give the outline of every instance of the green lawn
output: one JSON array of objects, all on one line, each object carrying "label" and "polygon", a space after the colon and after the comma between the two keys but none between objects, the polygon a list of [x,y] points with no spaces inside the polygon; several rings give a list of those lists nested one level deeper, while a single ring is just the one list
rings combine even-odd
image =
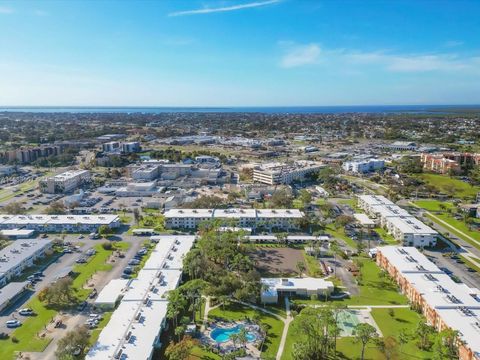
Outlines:
[{"label": "green lawn", "polygon": [[[408,304],[408,300],[405,296],[398,292],[396,285],[391,282],[388,278],[382,278],[380,275],[382,271],[376,264],[374,261],[366,258],[361,258],[363,265],[361,268],[362,278],[359,288],[360,295],[341,300],[329,300],[336,302],[341,302],[347,305],[399,305]],[[313,304],[322,303],[325,302],[321,300],[299,299],[295,299],[294,302],[300,304]]]},{"label": "green lawn", "polygon": [[382,239],[388,244],[386,245],[397,245],[399,242],[391,235],[384,229],[380,227],[377,227],[373,229],[377,232]]},{"label": "green lawn", "polygon": [[[461,255],[458,256],[463,260],[463,261],[466,266],[473,269],[477,271],[477,273],[480,273],[480,267],[474,264],[469,260],[465,257]],[[478,260],[479,263],[480,261],[480,259],[476,259]]]},{"label": "green lawn", "polygon": [[478,191],[480,191],[480,187],[476,186],[472,186],[464,181],[445,175],[425,173],[417,176],[427,183],[435,187],[441,191],[448,194],[449,192],[453,190],[453,196],[460,198],[475,197]]},{"label": "green lawn", "polygon": [[442,203],[445,207],[447,209],[451,208],[451,209],[455,208],[453,204],[449,202],[444,202],[436,200],[418,200],[413,202],[415,203],[415,204],[424,209],[431,212],[442,211],[441,205]]},{"label": "green lawn", "polygon": [[[407,308],[395,309],[393,318],[388,313],[388,309],[372,309],[372,315],[384,336],[398,336],[400,329],[407,329],[410,333],[414,329],[421,318],[416,312]],[[356,360],[360,358],[361,349],[361,345],[355,342],[353,337],[338,338],[337,347],[338,358]],[[282,360],[293,360],[292,352],[295,342],[302,339],[304,335],[302,334],[301,330],[297,328],[297,319],[291,323],[289,330]],[[398,359],[427,359],[431,358],[431,353],[422,351],[417,348],[414,341],[412,340],[399,349]],[[384,355],[380,353],[373,343],[367,345],[365,360],[381,360],[385,359]]]},{"label": "green lawn", "polygon": [[134,229],[145,228],[152,228],[156,230],[154,231],[161,232],[170,232],[165,229],[165,220],[164,216],[159,213],[154,213],[153,212],[143,215],[142,219],[136,224],[131,226],[128,232],[131,235]]},{"label": "green lawn", "polygon": [[188,356],[188,360],[200,360],[198,359],[205,360],[221,360],[221,356],[216,354],[212,352],[207,351],[203,349],[199,346],[195,346],[197,347],[194,347],[189,357]]},{"label": "green lawn", "polygon": [[236,303],[228,304],[224,310],[220,307],[213,309],[209,314],[209,319],[220,318],[226,321],[232,321],[241,320],[247,318],[252,318],[257,313],[260,317],[260,321],[269,327],[267,338],[264,344],[263,352],[262,354],[266,357],[275,357],[278,349],[284,325],[282,321],[273,316]]},{"label": "green lawn", "polygon": [[324,274],[323,273],[322,269],[318,260],[314,257],[307,254],[303,251],[303,254],[308,275],[312,277],[320,277]]},{"label": "green lawn", "polygon": [[[42,352],[52,339],[47,337],[41,338],[37,336],[44,328],[56,315],[57,311],[47,307],[35,296],[27,303],[26,307],[32,308],[37,315],[22,319],[22,326],[14,330],[10,339],[4,340],[0,340],[0,359],[13,359],[15,352],[22,351]],[[84,284],[92,275],[98,271],[105,271],[110,269],[112,265],[106,265],[105,262],[113,251],[106,251],[100,244],[95,247],[97,252],[88,263],[75,266],[73,271],[78,273],[73,282],[73,286],[77,293],[78,298],[81,300],[85,299],[91,291],[91,289],[83,289]],[[130,245],[127,243],[115,243],[115,247],[119,249],[126,249]],[[17,343],[12,342],[11,337],[18,339]]]},{"label": "green lawn", "polygon": [[356,242],[345,234],[345,232],[343,228],[335,229],[334,225],[332,224],[331,224],[326,227],[326,233],[330,234],[332,237],[343,240],[346,244],[350,246],[351,248],[356,249]]}]

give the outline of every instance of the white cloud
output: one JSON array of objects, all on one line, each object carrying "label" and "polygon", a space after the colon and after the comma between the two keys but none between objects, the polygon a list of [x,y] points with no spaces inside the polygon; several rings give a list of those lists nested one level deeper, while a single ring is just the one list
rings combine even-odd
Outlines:
[{"label": "white cloud", "polygon": [[220,12],[226,12],[258,7],[275,4],[279,3],[282,0],[268,0],[266,1],[261,1],[248,3],[229,6],[219,7],[214,8],[206,7],[198,9],[174,12],[167,15],[171,17],[191,15],[204,14]]},{"label": "white cloud", "polygon": [[0,14],[10,14],[14,13],[14,10],[12,8],[0,6]]},{"label": "white cloud", "polygon": [[286,52],[282,58],[280,64],[281,67],[286,68],[290,68],[302,66],[311,64],[315,64],[318,60],[321,50],[319,46],[313,42],[309,44],[301,45],[291,45],[287,46]]},{"label": "white cloud", "polygon": [[465,43],[463,41],[449,40],[450,41],[446,41],[444,44],[445,47],[456,47],[461,46]]}]

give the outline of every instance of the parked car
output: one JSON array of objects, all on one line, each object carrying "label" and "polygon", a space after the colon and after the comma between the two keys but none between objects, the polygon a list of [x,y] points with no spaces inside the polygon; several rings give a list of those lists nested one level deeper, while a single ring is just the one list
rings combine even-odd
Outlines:
[{"label": "parked car", "polygon": [[133,268],[129,266],[127,266],[123,271],[124,274],[132,274],[133,272]]},{"label": "parked car", "polygon": [[88,302],[84,301],[78,305],[77,308],[78,311],[82,311],[86,308],[87,304],[87,303]]},{"label": "parked car", "polygon": [[139,265],[140,263],[141,262],[137,259],[131,259],[128,263],[128,265]]},{"label": "parked car", "polygon": [[34,311],[32,309],[28,308],[24,308],[24,309],[19,310],[19,314],[25,316],[30,316],[34,314]]},{"label": "parked car", "polygon": [[87,261],[85,258],[81,257],[75,261],[77,262],[75,263],[83,264],[81,263],[86,263]]},{"label": "parked car", "polygon": [[6,322],[7,329],[8,328],[15,328],[21,326],[21,322],[18,320],[10,320]]}]

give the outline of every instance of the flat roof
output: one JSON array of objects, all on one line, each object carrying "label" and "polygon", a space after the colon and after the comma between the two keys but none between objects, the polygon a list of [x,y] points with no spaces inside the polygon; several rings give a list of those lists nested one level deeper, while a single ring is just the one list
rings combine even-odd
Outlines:
[{"label": "flat roof", "polygon": [[10,300],[14,298],[24,290],[28,283],[29,282],[26,281],[22,282],[11,282],[4,286],[5,287],[0,288],[0,309],[2,309]]},{"label": "flat roof", "polygon": [[376,249],[388,258],[391,264],[399,271],[403,273],[427,273],[427,272],[440,274],[444,274],[438,267],[426,258],[419,250],[414,247],[383,246]]},{"label": "flat roof", "polygon": [[0,234],[4,235],[5,236],[30,236],[35,232],[34,230],[26,229],[6,229],[4,230],[0,230]]},{"label": "flat roof", "polygon": [[361,225],[375,225],[375,222],[371,219],[365,214],[361,213],[356,213],[355,212],[354,217]]},{"label": "flat roof", "polygon": [[301,218],[305,215],[300,210],[296,209],[167,209],[164,214],[166,218],[233,218],[235,219],[242,218]]},{"label": "flat roof", "polygon": [[359,195],[358,198],[362,200],[364,202],[370,205],[394,205],[394,203],[385,197],[380,195]]},{"label": "flat roof", "polygon": [[141,270],[136,279],[133,279],[128,285],[128,289],[123,297],[122,301],[143,301],[146,296],[153,301],[167,301],[166,294],[177,287],[182,275],[182,270]]},{"label": "flat roof", "polygon": [[297,290],[305,290],[314,291],[328,289],[332,289],[333,291],[334,286],[332,282],[319,278],[303,277],[305,278],[262,278],[261,282],[269,287],[269,290],[288,290],[292,291]]},{"label": "flat roof", "polygon": [[421,235],[435,235],[439,233],[433,229],[414,217],[404,217],[401,216],[397,217],[391,217],[387,220],[402,232],[405,233],[409,233]]},{"label": "flat roof", "polygon": [[52,240],[46,239],[26,239],[24,240],[19,240],[12,243],[6,247],[0,250],[0,274],[5,273],[9,271],[19,265],[24,261],[41,250],[49,246],[52,242]]},{"label": "flat roof", "polygon": [[103,304],[115,304],[130,280],[126,279],[112,279],[100,292],[94,302],[96,305]]},{"label": "flat roof", "polygon": [[413,217],[409,212],[396,205],[372,205],[370,211],[373,212],[373,213],[382,217],[396,217],[400,216],[409,217]]},{"label": "flat roof", "polygon": [[79,224],[108,225],[119,220],[119,216],[106,214],[104,215],[57,215],[30,214],[32,215],[6,215],[0,216],[0,226],[5,225],[18,225],[23,226],[34,225],[61,224],[59,225],[68,224],[74,225]]}]

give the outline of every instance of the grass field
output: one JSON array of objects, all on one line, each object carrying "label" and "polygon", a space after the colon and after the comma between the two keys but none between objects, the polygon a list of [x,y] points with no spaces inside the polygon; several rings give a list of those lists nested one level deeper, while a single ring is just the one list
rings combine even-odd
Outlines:
[{"label": "grass field", "polygon": [[[477,273],[480,273],[480,267],[474,264],[469,260],[465,257],[461,255],[458,256],[463,260],[463,261],[466,266],[473,269],[477,271]],[[480,259],[477,260],[480,262]]]},{"label": "grass field", "polygon": [[220,307],[213,309],[209,314],[209,319],[220,318],[226,321],[231,321],[242,320],[247,317],[252,318],[254,314],[258,314],[262,323],[266,324],[269,328],[267,338],[264,344],[262,355],[269,358],[275,357],[278,349],[284,325],[282,321],[273,316],[236,303],[225,306],[224,310]]},{"label": "grass field", "polygon": [[413,202],[415,203],[415,204],[426,210],[434,212],[438,211],[442,211],[441,205],[445,206],[446,209],[453,209],[454,207],[453,203],[448,202],[444,202],[436,200],[418,200]]},{"label": "grass field", "polygon": [[356,242],[345,234],[345,232],[343,228],[335,229],[334,225],[331,224],[326,227],[325,231],[332,236],[332,237],[337,238],[342,240],[353,249],[356,249]]},{"label": "grass field", "polygon": [[398,243],[398,241],[384,229],[380,227],[377,227],[373,229],[377,232],[382,239],[388,244],[386,245],[397,245]]},{"label": "grass field", "polygon": [[[360,270],[362,275],[362,279],[359,285],[359,295],[341,300],[328,300],[334,302],[340,302],[347,305],[404,305],[409,303],[405,296],[398,292],[396,285],[392,283],[389,279],[380,275],[382,271],[373,261],[366,258],[360,258],[363,265]],[[292,300],[296,303],[301,304],[318,304],[325,302],[322,300],[317,300],[303,299],[304,298]]]},{"label": "grass field", "polygon": [[[407,308],[394,309],[394,315],[392,318],[388,313],[388,309],[372,309],[372,315],[384,336],[397,336],[401,329],[405,329],[412,333],[421,318],[417,313]],[[348,359],[355,360],[360,358],[361,349],[361,345],[355,342],[353,337],[344,337],[337,340],[337,354],[339,359]],[[410,340],[408,343],[398,348],[397,359],[431,359],[432,353],[422,351],[417,348],[414,340]],[[297,318],[291,324],[289,330],[282,360],[293,360],[293,350],[295,342],[301,340],[304,336],[301,331],[297,326],[298,323]],[[383,355],[372,342],[367,347],[365,357],[366,360],[382,360],[386,358]]]},{"label": "grass field", "polygon": [[468,198],[475,197],[478,191],[480,191],[480,187],[471,185],[461,180],[444,175],[426,173],[418,175],[419,178],[443,192],[448,194],[451,193],[454,197],[463,198]]}]

